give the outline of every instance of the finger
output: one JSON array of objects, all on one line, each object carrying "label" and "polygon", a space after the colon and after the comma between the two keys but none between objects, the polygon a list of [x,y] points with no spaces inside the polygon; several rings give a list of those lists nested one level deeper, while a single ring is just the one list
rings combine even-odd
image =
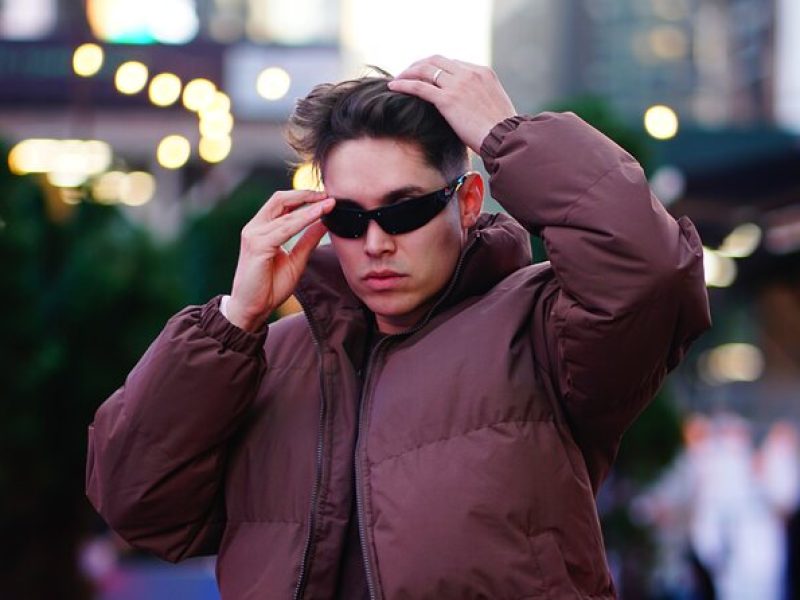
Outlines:
[{"label": "finger", "polygon": [[442,99],[443,92],[441,88],[430,83],[413,79],[404,79],[400,80],[395,80],[388,82],[388,86],[392,91],[414,95],[435,105]]},{"label": "finger", "polygon": [[281,246],[304,229],[319,219],[325,212],[329,212],[335,204],[335,200],[330,197],[322,201],[294,211],[269,222],[262,228],[253,232],[262,242],[274,247]]},{"label": "finger", "polygon": [[412,68],[409,68],[395,78],[394,81],[403,81],[407,80],[424,82],[439,86],[445,77],[450,77],[452,74],[441,68],[431,64],[420,64]]},{"label": "finger", "polygon": [[297,242],[289,254],[289,256],[298,272],[302,271],[305,267],[311,254],[327,231],[327,228],[319,220],[309,226]]},{"label": "finger", "polygon": [[439,79],[446,74],[454,74],[461,66],[455,61],[439,55],[435,55],[416,62],[395,77],[398,79],[419,79],[431,82],[433,77],[438,70],[442,68],[442,74]]},{"label": "finger", "polygon": [[271,196],[269,200],[262,206],[253,218],[253,221],[267,221],[272,220],[285,214],[289,211],[304,204],[318,202],[327,198],[327,193],[310,190],[287,190],[277,192]]}]

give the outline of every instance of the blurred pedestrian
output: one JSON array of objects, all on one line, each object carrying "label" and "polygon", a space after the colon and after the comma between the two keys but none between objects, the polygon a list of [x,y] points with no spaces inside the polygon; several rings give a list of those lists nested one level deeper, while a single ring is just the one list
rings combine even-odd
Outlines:
[{"label": "blurred pedestrian", "polygon": [[[787,594],[787,521],[797,504],[800,493],[800,456],[796,431],[786,423],[775,424],[770,430],[759,450],[755,449],[750,425],[741,417],[731,414],[720,414],[711,419],[700,416],[689,417],[685,428],[687,448],[661,480],[635,503],[636,510],[660,529],[659,540],[673,548],[681,544],[675,540],[682,530],[690,542],[691,554],[701,569],[710,575],[715,597],[721,600],[782,600]],[[683,589],[692,589],[699,595],[701,579],[696,579]],[[672,587],[679,590],[683,582]]]}]

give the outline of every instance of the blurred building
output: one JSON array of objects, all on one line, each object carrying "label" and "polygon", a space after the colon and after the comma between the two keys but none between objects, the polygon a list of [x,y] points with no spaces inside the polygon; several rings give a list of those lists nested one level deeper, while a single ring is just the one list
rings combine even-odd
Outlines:
[{"label": "blurred building", "polygon": [[[359,0],[86,0],[84,11],[68,0],[8,0],[0,5],[0,136],[12,145],[24,139],[95,141],[91,157],[88,145],[31,143],[10,155],[10,165],[16,173],[42,172],[44,184],[68,204],[88,199],[135,205],[128,212],[162,237],[173,235],[188,215],[217,201],[254,171],[271,172],[270,180],[292,185],[287,159],[292,159],[281,130],[296,98],[304,96],[315,84],[364,73],[368,63],[397,71],[422,55],[436,52],[484,63],[489,61],[490,0],[470,0],[470,11],[458,11],[459,2],[444,0],[433,6],[421,0],[408,0],[403,6]],[[186,99],[193,80],[202,80],[192,91],[218,93],[217,102]],[[437,35],[443,21],[456,33],[472,20],[470,37]],[[75,165],[90,163],[96,167],[81,176]],[[421,23],[418,16],[423,9],[431,17]]]},{"label": "blurred building", "polygon": [[[494,66],[521,112],[535,112],[558,100],[590,93],[606,100],[637,133],[651,132],[652,182],[662,201],[696,221],[705,242],[709,286],[757,290],[764,317],[737,322],[712,343],[743,342],[758,344],[768,366],[787,381],[773,405],[780,407],[800,373],[794,306],[800,249],[800,71],[794,63],[800,41],[800,4],[794,0],[412,0],[401,3],[367,0],[88,0],[79,7],[67,0],[5,0],[0,6],[0,137],[14,147],[8,158],[13,171],[40,176],[56,215],[68,212],[70,204],[87,201],[129,204],[124,210],[162,237],[174,236],[188,215],[207,209],[252,174],[266,174],[271,184],[292,185],[282,127],[295,101],[318,83],[360,74],[372,63],[396,72],[413,60],[434,52]],[[753,381],[762,375],[740,370],[731,381]],[[654,105],[659,105],[654,129],[642,121]],[[717,307],[730,301],[720,292]]]},{"label": "blurred building", "polygon": [[593,93],[609,100],[624,115],[643,115],[647,107],[655,103],[668,104],[684,118],[706,126],[773,120],[775,79],[774,64],[776,16],[775,0],[538,0],[534,2],[496,2],[493,54],[502,79],[511,83],[513,97],[529,111],[565,96]]},{"label": "blurred building", "polygon": [[[569,97],[592,96],[605,101],[634,132],[651,133],[649,163],[652,187],[674,214],[688,214],[700,230],[704,243],[706,274],[712,299],[715,328],[696,346],[704,352],[672,380],[685,404],[700,411],[728,407],[765,422],[789,414],[800,420],[796,394],[800,368],[800,284],[800,71],[796,63],[800,50],[800,4],[794,0],[507,0],[495,3],[493,48],[494,65],[519,109],[533,113]],[[647,123],[648,108],[665,107],[673,123],[663,136]]]}]

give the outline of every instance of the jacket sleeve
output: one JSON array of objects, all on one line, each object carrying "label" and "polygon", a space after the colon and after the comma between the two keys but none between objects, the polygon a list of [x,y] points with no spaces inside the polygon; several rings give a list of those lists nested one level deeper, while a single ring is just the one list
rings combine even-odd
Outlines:
[{"label": "jacket sleeve", "polygon": [[516,116],[497,124],[484,141],[480,152],[489,171],[492,194],[529,232],[542,235],[554,276],[533,319],[533,334],[576,440],[582,450],[595,492],[604,478],[614,458],[622,434],[658,390],[668,371],[677,365],[691,342],[710,325],[708,298],[704,281],[701,242],[693,224],[685,217],[676,222],[652,194],[640,166],[629,154],[573,114],[543,113],[535,117]]},{"label": "jacket sleeve", "polygon": [[91,503],[112,528],[131,544],[173,562],[192,555],[216,553],[225,518],[223,486],[227,445],[257,391],[264,372],[263,347],[267,329],[258,336],[238,329],[219,313],[219,297],[202,306],[191,306],[172,317],[118,390],[100,406],[89,429],[86,489]]}]

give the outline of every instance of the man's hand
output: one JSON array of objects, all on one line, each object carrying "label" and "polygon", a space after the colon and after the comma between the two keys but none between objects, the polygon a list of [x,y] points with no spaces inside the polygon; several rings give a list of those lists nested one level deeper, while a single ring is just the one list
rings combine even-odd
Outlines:
[{"label": "man's hand", "polygon": [[463,142],[477,154],[485,137],[497,123],[516,114],[516,110],[493,70],[488,67],[480,66],[439,56],[433,56],[414,63],[388,84],[391,90],[417,96],[434,104]]},{"label": "man's hand", "polygon": [[[298,191],[277,191],[242,229],[240,251],[230,299],[227,305],[227,317],[235,326],[248,331],[256,331],[262,327],[272,311],[285,301],[293,292],[312,252],[326,232],[326,228],[319,220],[322,215],[330,211],[335,204],[335,200],[326,196],[324,192]],[[282,245],[305,228],[308,228],[300,238],[291,251],[283,250]]]}]

